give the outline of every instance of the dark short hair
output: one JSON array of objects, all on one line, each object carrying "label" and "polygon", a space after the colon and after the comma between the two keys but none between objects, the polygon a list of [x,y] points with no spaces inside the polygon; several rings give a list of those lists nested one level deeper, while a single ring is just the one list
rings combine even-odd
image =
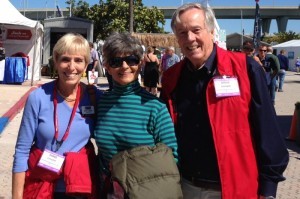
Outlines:
[{"label": "dark short hair", "polygon": [[279,51],[281,52],[279,53],[284,54],[286,52],[285,49],[283,49]]},{"label": "dark short hair", "polygon": [[248,51],[252,50],[250,51],[254,50],[254,43],[251,41],[247,41],[243,42],[243,50],[250,50]]},{"label": "dark short hair", "polygon": [[140,60],[142,60],[143,56],[143,49],[141,44],[139,40],[128,33],[113,33],[108,37],[107,37],[103,46],[103,60],[106,65],[111,58],[122,55],[134,55]]}]

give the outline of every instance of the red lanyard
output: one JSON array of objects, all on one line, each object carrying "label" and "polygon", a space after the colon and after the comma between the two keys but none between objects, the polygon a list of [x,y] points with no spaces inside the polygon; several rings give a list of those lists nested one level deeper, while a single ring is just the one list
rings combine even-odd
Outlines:
[{"label": "red lanyard", "polygon": [[57,99],[57,82],[56,80],[53,92],[54,114],[54,124],[55,132],[54,137],[56,141],[56,151],[59,149],[62,144],[67,138],[68,137],[71,125],[72,122],[76,113],[76,111],[78,107],[80,99],[81,89],[80,85],[78,85],[76,96],[76,100],[74,105],[72,111],[67,128],[64,134],[64,135],[60,141],[58,141],[58,124],[57,107],[58,102]]}]

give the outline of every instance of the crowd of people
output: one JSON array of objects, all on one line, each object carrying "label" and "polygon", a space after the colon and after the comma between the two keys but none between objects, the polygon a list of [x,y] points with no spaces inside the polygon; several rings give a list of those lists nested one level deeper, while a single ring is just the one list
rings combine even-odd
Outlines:
[{"label": "crowd of people", "polygon": [[[290,65],[288,57],[286,55],[286,51],[285,49],[281,49],[278,55],[274,54],[272,46],[264,45],[266,44],[261,44],[257,50],[257,53],[252,41],[245,41],[243,44],[242,52],[243,52],[254,59],[262,67],[265,73],[267,82],[268,90],[268,92],[274,105],[275,105],[275,96],[276,92],[283,92],[283,87],[286,73],[289,69]],[[297,60],[295,66],[297,69]]]},{"label": "crowd of people", "polygon": [[[230,199],[267,199],[276,198],[276,194],[278,183],[285,180],[283,173],[288,165],[289,155],[280,131],[274,107],[275,101],[276,81],[278,77],[278,92],[282,92],[285,73],[289,65],[283,49],[278,56],[273,55],[271,46],[260,45],[257,56],[252,42],[244,42],[243,51],[247,54],[225,50],[214,43],[215,16],[212,9],[199,3],[185,3],[174,12],[171,22],[171,26],[184,58],[176,55],[174,46],[167,47],[163,55],[157,53],[157,48],[148,46],[145,52],[140,42],[128,33],[113,33],[107,37],[102,47],[103,65],[110,78],[110,91],[102,92],[93,85],[84,84],[80,79],[85,71],[94,72],[99,58],[87,40],[78,34],[68,33],[58,40],[53,50],[53,62],[59,78],[43,85],[31,93],[26,103],[16,144],[13,167],[12,199],[29,198],[79,199],[100,198],[139,198]],[[139,77],[142,69],[144,74],[142,87]],[[158,97],[157,86],[161,83],[161,91]],[[91,140],[95,139],[97,154]]]}]

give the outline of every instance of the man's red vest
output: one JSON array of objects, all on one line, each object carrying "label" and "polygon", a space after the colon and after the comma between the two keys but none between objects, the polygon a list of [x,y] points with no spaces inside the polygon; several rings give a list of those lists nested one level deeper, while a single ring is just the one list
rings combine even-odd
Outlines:
[{"label": "man's red vest", "polygon": [[[225,97],[217,98],[215,92],[213,80],[209,82],[206,92],[207,103],[208,107],[208,112],[214,140],[220,174],[222,189],[222,199],[258,199],[258,170],[254,147],[249,120],[249,112],[251,96],[251,92],[249,78],[246,63],[246,54],[229,52],[217,47],[217,74],[223,76],[223,75],[237,77],[240,90],[240,96]],[[175,65],[165,72],[162,81],[162,97],[167,104],[174,123],[176,124],[177,120],[177,113],[171,96],[178,82],[183,67],[185,67],[185,61],[183,60]]]}]

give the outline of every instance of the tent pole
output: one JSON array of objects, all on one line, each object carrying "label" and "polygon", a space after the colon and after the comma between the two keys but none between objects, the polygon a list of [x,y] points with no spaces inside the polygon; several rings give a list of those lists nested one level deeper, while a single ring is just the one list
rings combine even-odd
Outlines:
[{"label": "tent pole", "polygon": [[35,33],[34,46],[33,61],[32,69],[31,80],[31,86],[33,86],[34,74],[35,69],[35,65],[36,61],[35,62],[36,54],[36,50],[37,46],[36,48],[37,37],[38,31],[37,32],[38,28],[38,23],[40,22],[37,22],[35,28]]}]

